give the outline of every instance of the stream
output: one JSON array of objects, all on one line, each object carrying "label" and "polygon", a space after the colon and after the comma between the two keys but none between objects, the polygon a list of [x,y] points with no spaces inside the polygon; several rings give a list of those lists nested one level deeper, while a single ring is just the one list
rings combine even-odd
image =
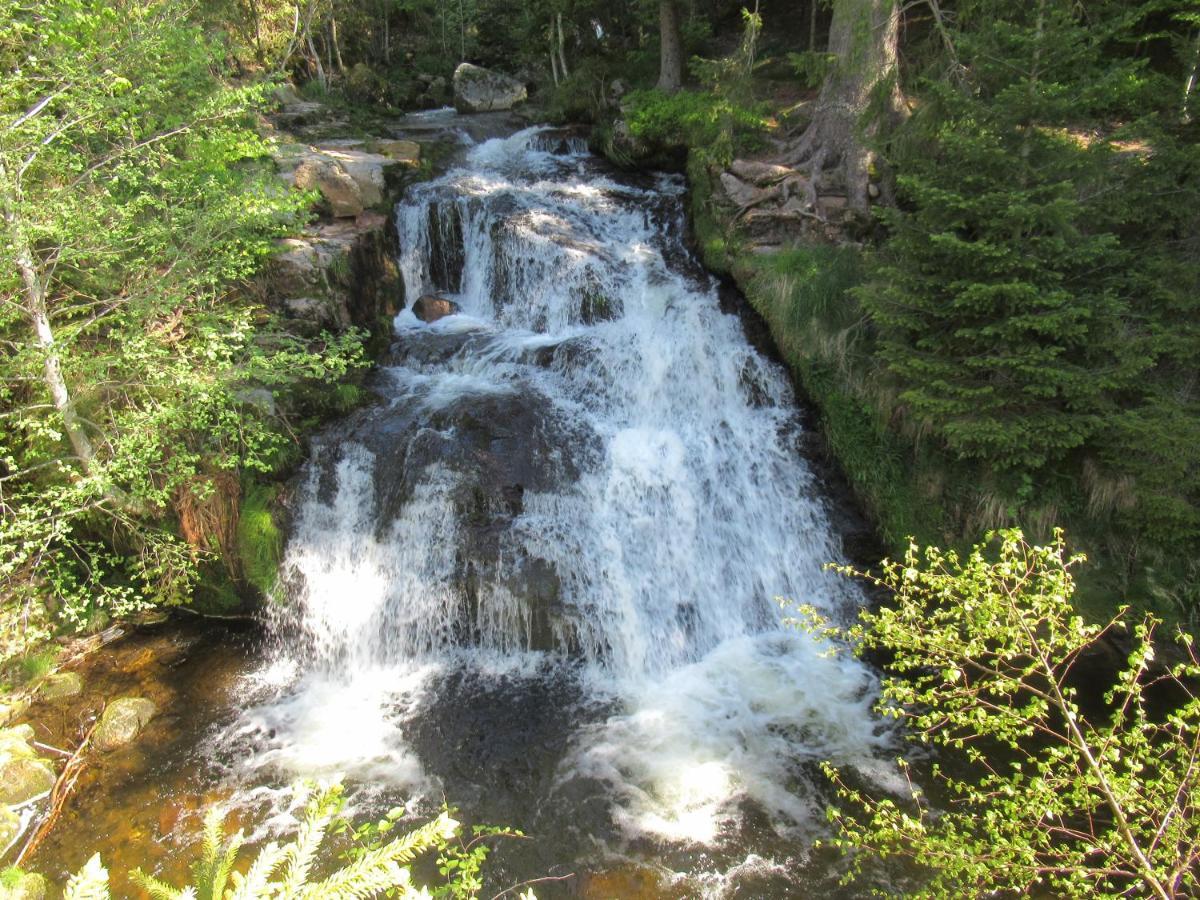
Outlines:
[{"label": "stream", "polygon": [[[188,709],[162,718],[115,782],[90,787],[39,854],[51,876],[80,865],[94,848],[183,877],[181,838],[204,803],[224,802],[255,840],[288,827],[287,787],[295,778],[344,776],[353,813],[368,815],[404,803],[416,822],[448,800],[469,821],[512,825],[531,839],[503,842],[488,864],[490,892],[539,876],[574,876],[537,885],[538,897],[855,897],[839,885],[836,854],[811,851],[832,794],[818,767],[825,759],[880,782],[892,736],[871,712],[877,680],[867,667],[787,625],[778,597],[811,604],[834,620],[846,620],[864,600],[856,585],[822,567],[842,555],[825,491],[803,455],[803,425],[784,370],[752,347],[740,318],[723,308],[718,286],[686,249],[685,184],[679,176],[622,173],[588,153],[580,140],[551,129],[531,128],[474,141],[447,174],[410,188],[396,210],[399,262],[408,301],[434,293],[458,303],[459,312],[427,325],[407,310],[395,319],[395,341],[370,383],[376,401],[325,430],[295,485],[291,534],[280,574],[288,602],[273,609],[263,630],[212,638],[169,670]],[[174,813],[145,809],[157,795]]]}]

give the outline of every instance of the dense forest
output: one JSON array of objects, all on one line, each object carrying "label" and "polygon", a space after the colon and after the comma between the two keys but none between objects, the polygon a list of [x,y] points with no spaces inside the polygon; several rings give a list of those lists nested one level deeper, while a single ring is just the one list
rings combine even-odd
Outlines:
[{"label": "dense forest", "polygon": [[[895,601],[847,632],[806,616],[802,627],[897,663],[885,694],[921,734],[990,766],[978,742],[1028,762],[949,784],[967,800],[963,817],[915,817],[831,773],[856,816],[830,811],[843,845],[884,856],[911,853],[905,835],[922,833],[932,895],[1038,886],[1067,895],[1190,896],[1196,887],[1199,712],[1189,686],[1200,673],[1190,641],[1167,633],[1194,628],[1200,614],[1200,10],[1198,0],[812,0],[784,2],[529,0],[202,0],[194,5],[142,0],[0,0],[0,605],[2,676],[14,700],[38,687],[65,641],[173,607],[227,615],[270,600],[280,550],[268,503],[301,463],[316,426],[362,401],[361,381],[382,338],[369,327],[301,329],[264,301],[264,269],[279,242],[322,214],[316,191],[291,189],[276,174],[281,139],[267,120],[293,90],[365,132],[392,117],[451,104],[460,62],[501,70],[528,86],[527,120],[586,126],[593,149],[621,168],[686,172],[693,245],[707,267],[745,293],[819,420],[824,442],[895,564],[861,563]],[[445,849],[457,825],[446,817],[404,847],[368,833],[355,864],[377,888],[418,850]],[[1093,726],[1074,727],[1084,703],[1067,686],[1074,661],[1103,644],[1122,673]],[[214,827],[207,873],[219,897],[238,848]],[[1162,721],[1151,716],[1165,679],[1190,699]],[[319,843],[337,802],[319,795],[310,810]],[[482,858],[470,855],[469,877],[446,896],[470,896]],[[1152,777],[1138,772],[1168,745]]]}]

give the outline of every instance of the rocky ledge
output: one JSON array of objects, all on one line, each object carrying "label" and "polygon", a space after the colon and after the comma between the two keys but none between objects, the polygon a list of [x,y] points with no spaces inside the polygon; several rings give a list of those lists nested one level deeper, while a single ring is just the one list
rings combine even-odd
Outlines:
[{"label": "rocky ledge", "polygon": [[395,261],[395,233],[390,212],[405,186],[429,171],[421,143],[392,136],[358,137],[328,137],[307,143],[298,136],[314,132],[333,133],[349,125],[318,103],[300,100],[293,92],[285,91],[280,96],[282,105],[269,126],[276,139],[275,161],[282,179],[295,189],[315,192],[318,218],[297,235],[282,239],[257,288],[265,305],[291,321],[297,333],[311,337],[324,330],[339,332],[355,325],[375,335],[390,332],[390,319],[404,306],[402,287]]}]

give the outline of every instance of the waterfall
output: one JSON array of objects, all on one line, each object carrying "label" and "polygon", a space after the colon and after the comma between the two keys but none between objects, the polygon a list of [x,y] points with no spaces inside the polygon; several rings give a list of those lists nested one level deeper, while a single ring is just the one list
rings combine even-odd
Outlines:
[{"label": "waterfall", "polygon": [[[474,146],[461,167],[411,189],[396,211],[399,263],[408,302],[433,292],[457,302],[460,312],[427,325],[405,310],[396,319],[396,342],[374,382],[379,402],[326,432],[305,472],[283,570],[290,599],[276,614],[277,649],[230,738],[246,748],[242,774],[344,772],[361,781],[417,793],[436,784],[447,761],[422,755],[413,738],[453,672],[470,672],[481,697],[500,684],[572,683],[558,718],[574,723],[546,788],[552,795],[579,778],[603,784],[610,821],[626,835],[693,845],[718,843],[737,828],[748,804],[765,814],[780,834],[806,830],[822,811],[813,794],[811,763],[867,761],[887,740],[870,713],[876,683],[867,668],[785,625],[777,597],[812,604],[834,618],[848,616],[862,600],[855,586],[823,568],[840,553],[817,483],[798,450],[800,426],[785,373],[750,347],[738,317],[722,311],[716,285],[685,250],[682,180],[673,176],[621,175],[554,131],[536,128]],[[482,772],[475,781],[486,796],[490,775]]]}]

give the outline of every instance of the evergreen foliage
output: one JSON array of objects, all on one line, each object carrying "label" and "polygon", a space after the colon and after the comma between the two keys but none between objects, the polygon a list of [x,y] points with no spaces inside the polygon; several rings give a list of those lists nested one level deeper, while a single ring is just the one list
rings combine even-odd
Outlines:
[{"label": "evergreen foliage", "polygon": [[1055,505],[1076,525],[1076,536],[1101,549],[1119,585],[1135,571],[1190,555],[1200,537],[1200,446],[1194,440],[1199,400],[1197,393],[1200,204],[1200,157],[1193,126],[1180,124],[1177,68],[1144,51],[1163,37],[1158,26],[1193,7],[1190,2],[1081,4],[1060,0],[1021,4],[966,0],[956,5],[913,92],[918,98],[913,117],[885,149],[898,174],[899,207],[880,212],[889,233],[868,283],[856,293],[874,327],[877,358],[894,377],[910,435],[927,437],[978,472],[977,480],[1004,498],[1010,523],[1034,502]]}]

